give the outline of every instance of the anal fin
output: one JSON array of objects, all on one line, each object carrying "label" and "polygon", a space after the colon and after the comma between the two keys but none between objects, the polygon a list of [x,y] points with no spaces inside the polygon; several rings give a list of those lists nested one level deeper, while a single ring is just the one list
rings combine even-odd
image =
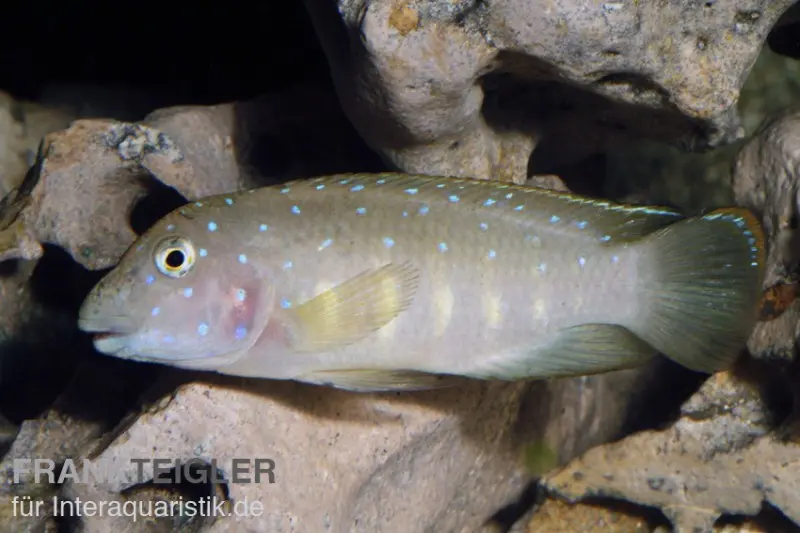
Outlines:
[{"label": "anal fin", "polygon": [[507,380],[534,379],[588,375],[635,367],[658,355],[658,351],[622,326],[605,324],[586,324],[566,329],[559,333],[554,340],[544,345],[515,349],[494,359],[482,368],[470,374],[474,377],[485,379],[491,378]]},{"label": "anal fin", "polygon": [[390,322],[409,306],[413,299],[417,286],[418,270],[408,263],[398,264],[391,263],[384,266],[366,271],[322,293],[288,313],[293,329],[291,349],[298,352],[320,352],[339,348],[357,342]]},{"label": "anal fin", "polygon": [[450,387],[456,385],[461,378],[455,376],[434,374],[416,371],[402,370],[362,369],[344,369],[340,370],[316,371],[296,379],[303,381],[358,392],[413,391],[429,390]]}]

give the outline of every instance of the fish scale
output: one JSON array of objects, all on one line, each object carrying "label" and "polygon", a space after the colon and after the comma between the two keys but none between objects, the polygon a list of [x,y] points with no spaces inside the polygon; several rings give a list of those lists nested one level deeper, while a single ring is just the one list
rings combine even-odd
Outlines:
[{"label": "fish scale", "polygon": [[[396,174],[361,174],[329,176],[201,199],[176,210],[153,226],[88,296],[79,314],[82,329],[100,333],[94,344],[99,351],[115,356],[246,376],[307,381],[357,390],[429,388],[447,382],[436,375],[456,375],[487,379],[523,379],[602,372],[638,365],[660,352],[695,370],[714,371],[731,363],[747,337],[763,272],[763,237],[757,220],[743,208],[724,209],[693,219],[660,207],[623,205],[535,188],[468,179]],[[177,248],[187,259],[172,272],[161,256]],[[706,316],[707,325],[689,324],[684,317]],[[191,298],[175,296],[191,288]]]}]

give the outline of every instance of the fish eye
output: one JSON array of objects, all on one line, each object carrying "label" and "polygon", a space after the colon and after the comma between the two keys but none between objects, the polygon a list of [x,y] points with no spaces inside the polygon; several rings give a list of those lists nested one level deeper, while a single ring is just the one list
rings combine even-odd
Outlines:
[{"label": "fish eye", "polygon": [[195,260],[195,249],[191,242],[182,238],[170,238],[161,243],[157,249],[155,257],[155,262],[156,266],[161,273],[169,277],[178,278],[187,274],[193,267]]}]

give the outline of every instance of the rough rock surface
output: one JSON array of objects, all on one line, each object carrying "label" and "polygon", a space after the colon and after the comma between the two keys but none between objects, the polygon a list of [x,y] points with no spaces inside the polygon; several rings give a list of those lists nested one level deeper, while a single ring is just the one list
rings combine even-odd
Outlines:
[{"label": "rough rock surface", "polygon": [[800,61],[779,55],[764,47],[743,85],[737,108],[742,115],[742,123],[748,138],[705,152],[686,153],[665,144],[646,140],[627,143],[605,153],[603,196],[636,202],[663,203],[677,207],[691,214],[698,214],[711,209],[733,205],[735,201],[731,185],[734,164],[742,148],[768,118],[800,104]]},{"label": "rough rock surface", "polygon": [[800,526],[800,445],[769,431],[774,423],[757,390],[745,380],[728,373],[720,373],[709,379],[700,390],[683,406],[681,418],[667,430],[640,432],[621,441],[591,450],[565,468],[548,475],[544,482],[551,494],[573,501],[589,497],[611,497],[658,508],[672,521],[676,532],[710,532],[716,520],[723,515],[757,515],[765,502],[777,508],[787,517]]},{"label": "rough rock surface", "polygon": [[[9,205],[10,198],[3,200],[13,189],[20,185],[33,161],[42,137],[48,133],[58,130],[67,126],[73,117],[65,112],[25,102],[18,102],[5,93],[0,92],[0,233],[12,226],[18,211],[17,207]],[[21,264],[14,275],[0,275],[0,301],[12,302],[17,305],[23,304],[26,296],[10,297],[30,274],[33,264]],[[38,253],[34,244],[32,249],[20,252],[20,258],[32,258]],[[5,239],[0,239],[0,262],[8,248]],[[0,338],[3,331],[14,329],[0,317]],[[18,319],[24,312],[8,313]],[[13,244],[17,241],[16,237],[10,239]],[[0,314],[6,315],[6,310],[1,310]],[[7,231],[6,238],[11,234]],[[12,320],[10,315],[7,320]]]},{"label": "rough rock surface", "polygon": [[[208,531],[361,531],[368,532],[477,530],[497,508],[515,497],[526,481],[513,449],[507,446],[508,429],[516,420],[521,388],[482,384],[444,394],[361,396],[291,383],[264,383],[236,389],[197,383],[178,389],[172,402],[164,410],[143,416],[99,457],[114,459],[132,478],[136,468],[129,458],[148,457],[217,459],[219,467],[229,474],[232,458],[269,458],[275,462],[275,483],[229,484],[231,501],[262,502],[265,511],[262,516],[237,516],[218,520]],[[124,485],[72,485],[69,495],[82,498],[113,499]],[[87,521],[91,531],[134,531],[126,519],[113,522]],[[152,467],[144,472],[152,477]]]},{"label": "rough rock surface", "polygon": [[[798,218],[800,212],[800,107],[780,114],[765,122],[762,128],[741,151],[734,167],[733,186],[737,202],[761,214],[767,239],[770,244],[768,252],[765,287],[770,287],[786,284],[792,285],[798,282]],[[796,302],[774,320],[759,322],[749,340],[748,348],[755,357],[766,358],[776,357],[788,360],[794,359],[797,340],[800,336],[800,310]]]},{"label": "rough rock surface", "polygon": [[50,108],[27,102],[20,102],[0,91],[0,151],[0,198],[4,197],[8,192],[19,184],[32,162],[41,138],[46,134],[66,127],[75,116],[58,108]]},{"label": "rough rock surface", "polygon": [[[558,464],[597,444],[618,437],[623,421],[596,407],[612,405],[611,413],[625,412],[636,399],[637,385],[641,385],[642,372],[621,372],[593,378],[514,385],[465,381],[463,387],[417,394],[358,394],[290,382],[273,382],[215,377],[177,388],[173,396],[126,428],[98,457],[113,462],[133,480],[137,469],[131,458],[160,457],[171,459],[217,461],[217,466],[230,475],[232,458],[269,458],[275,461],[275,484],[229,484],[231,502],[263,502],[265,513],[259,517],[230,516],[207,522],[208,531],[330,531],[334,532],[455,531],[480,531],[495,512],[518,496],[529,477],[519,457],[522,444],[540,439],[559,451]],[[85,500],[125,501],[124,483],[68,484],[60,497]],[[128,519],[94,518],[83,520],[87,531],[136,531]],[[142,498],[155,499],[153,489],[143,488]],[[143,471],[149,480],[153,470],[146,466]]]},{"label": "rough rock surface", "polygon": [[[434,2],[378,0],[305,0],[326,53],[342,105],[367,142],[403,171],[502,179],[522,183],[528,176],[530,154],[537,147],[563,163],[601,150],[622,139],[649,138],[695,148],[714,147],[740,138],[743,134],[735,107],[741,86],[771,27],[795,0],[708,2],[673,0],[666,2],[579,2],[440,0]],[[582,132],[577,144],[574,131]]]}]

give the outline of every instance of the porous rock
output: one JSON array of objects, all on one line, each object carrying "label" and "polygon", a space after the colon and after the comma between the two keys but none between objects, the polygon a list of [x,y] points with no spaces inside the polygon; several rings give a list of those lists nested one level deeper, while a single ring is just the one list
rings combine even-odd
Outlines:
[{"label": "porous rock", "polygon": [[[799,237],[797,227],[800,205],[800,107],[785,111],[765,121],[761,128],[743,148],[736,161],[732,181],[736,202],[760,214],[768,244],[766,271],[764,284],[766,288],[784,285],[790,286],[798,282]],[[771,320],[760,321],[756,326],[748,342],[749,351],[757,358],[779,358],[789,362],[794,358],[797,340],[800,336],[800,307],[794,302],[783,313]]]},{"label": "porous rock", "polygon": [[800,525],[800,446],[770,430],[776,422],[763,402],[757,387],[733,373],[725,372],[711,377],[697,393],[684,404],[681,418],[668,429],[639,432],[618,442],[592,449],[565,467],[548,475],[543,482],[550,493],[571,502],[593,497],[610,497],[661,509],[672,522],[676,532],[710,532],[721,515],[757,515],[765,502],[777,508],[796,524]]},{"label": "porous rock", "polygon": [[0,263],[11,257],[22,260],[0,274],[0,333],[0,342],[17,332],[25,317],[32,312],[31,294],[26,284],[36,262],[27,260],[37,258],[40,252],[39,244],[33,240],[24,226],[15,222],[22,207],[21,199],[6,197],[10,192],[20,185],[32,163],[42,136],[49,132],[65,127],[73,117],[62,111],[15,100],[7,94],[0,92]]},{"label": "porous rock", "polygon": [[19,184],[32,162],[41,138],[46,134],[66,127],[75,116],[59,108],[42,106],[29,102],[16,100],[6,93],[0,92],[0,199]]},{"label": "porous rock", "polygon": [[[168,108],[156,111],[137,124],[107,119],[86,119],[74,121],[69,128],[46,135],[40,166],[21,193],[13,191],[6,201],[16,198],[17,208],[0,229],[0,243],[10,243],[0,248],[0,258],[37,259],[41,254],[40,243],[54,244],[66,250],[76,262],[91,270],[106,268],[114,264],[136,236],[131,224],[131,216],[139,201],[151,193],[152,177],[187,200],[326,172],[373,170],[375,162],[340,112],[336,111],[334,98],[320,91],[303,89],[244,102],[205,107],[197,106]],[[312,157],[306,157],[311,143],[325,147]]]},{"label": "porous rock", "polygon": [[[97,458],[115,464],[128,480],[148,481],[153,474],[152,465],[144,465],[144,480],[137,479],[137,466],[131,459],[154,458],[213,461],[231,479],[232,459],[273,459],[275,482],[228,484],[231,505],[261,502],[265,512],[260,516],[219,516],[202,524],[203,531],[321,531],[342,532],[490,531],[492,514],[514,501],[530,478],[520,458],[522,445],[537,439],[557,451],[559,464],[597,444],[618,437],[627,408],[637,400],[637,387],[643,387],[642,372],[626,371],[596,377],[512,384],[465,381],[462,385],[447,390],[399,394],[359,394],[292,382],[245,380],[216,376],[179,387],[157,410],[151,410],[126,428]],[[125,501],[130,484],[114,481],[84,484],[68,483],[61,497],[100,501]],[[128,518],[85,517],[86,531],[136,531]],[[159,498],[153,487],[140,495],[147,500]]]},{"label": "porous rock", "polygon": [[385,0],[305,0],[325,51],[343,108],[367,142],[400,169],[410,172],[493,178],[522,183],[528,178],[530,153],[541,144],[554,162],[575,160],[629,138],[657,139],[696,150],[723,145],[744,136],[735,106],[740,89],[770,29],[795,0],[730,1],[604,2],[503,0],[489,3],[472,0],[403,1]]}]

